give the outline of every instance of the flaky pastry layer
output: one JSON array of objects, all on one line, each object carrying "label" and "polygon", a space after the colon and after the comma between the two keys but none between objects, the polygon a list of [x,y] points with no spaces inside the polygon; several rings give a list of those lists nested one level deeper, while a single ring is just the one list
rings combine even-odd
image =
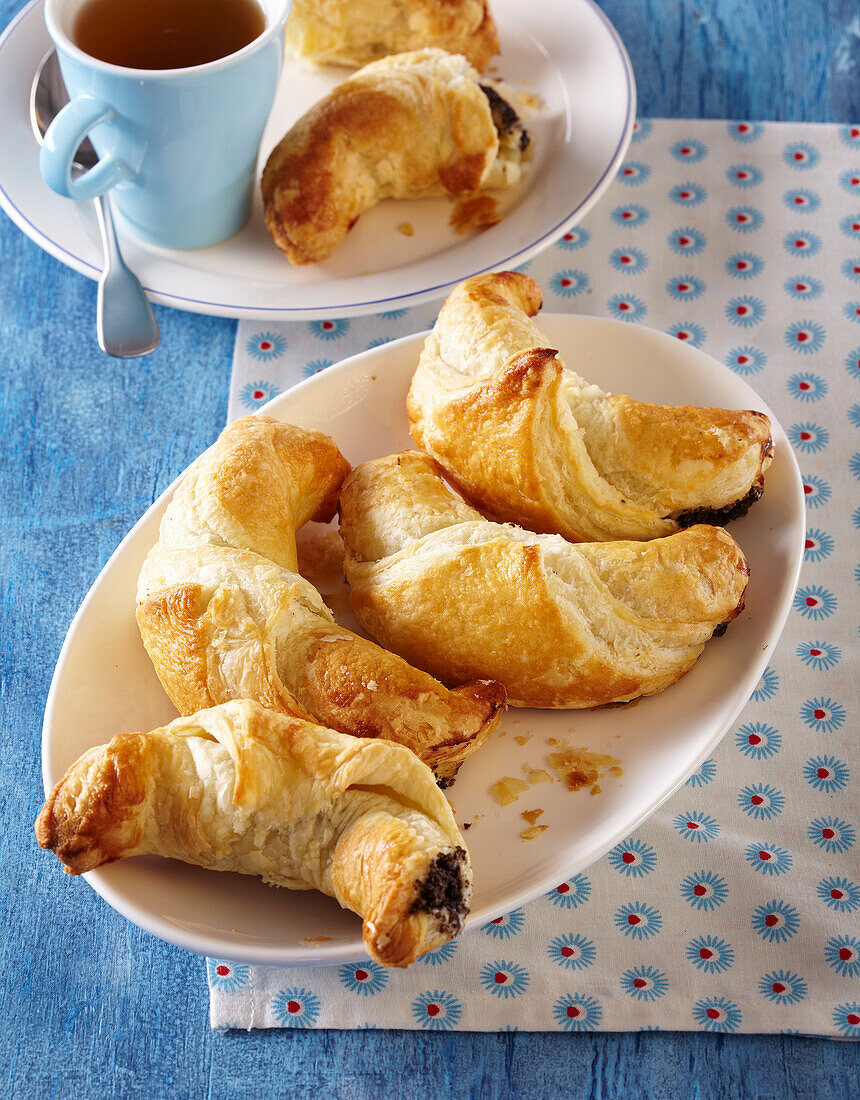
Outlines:
[{"label": "flaky pastry layer", "polygon": [[293,54],[316,63],[361,66],[389,55],[435,46],[464,56],[482,72],[499,49],[497,30],[487,0],[293,0],[286,26],[286,46]]},{"label": "flaky pastry layer", "polygon": [[423,454],[406,452],[361,464],[346,479],[340,496],[341,532],[347,548],[346,569],[354,612],[361,625],[383,644],[439,677],[491,676],[504,684],[512,705],[546,708],[582,708],[629,700],[663,690],[692,668],[709,638],[742,610],[750,570],[737,544],[723,529],[702,525],[656,540],[571,544],[561,538],[488,521],[445,486],[439,465]]},{"label": "flaky pastry layer", "polygon": [[481,680],[450,690],[403,659],[337,625],[316,589],[298,573],[294,532],[309,519],[327,521],[334,513],[337,492],[349,467],[328,436],[263,417],[247,417],[228,426],[216,443],[195,462],[175,493],[162,519],[158,541],[148,555],[139,578],[136,614],[143,642],[167,693],[181,714],[190,714],[232,699],[251,698],[270,708],[357,736],[387,738],[409,747],[447,783],[461,764],[494,730],[505,701],[501,685]]},{"label": "flaky pastry layer", "polygon": [[266,225],[275,242],[294,265],[325,260],[364,211],[386,198],[415,198],[476,192],[486,185],[501,186],[516,183],[520,175],[517,153],[506,146],[500,159],[500,141],[490,101],[479,83],[479,75],[464,57],[435,48],[390,56],[366,66],[339,85],[298,120],[270,154],[261,182]]},{"label": "flaky pastry layer", "polygon": [[260,876],[271,885],[322,891],[363,918],[363,940],[372,958],[386,966],[407,966],[425,952],[443,944],[461,931],[471,895],[471,868],[462,835],[429,769],[404,747],[380,740],[359,739],[265,709],[251,701],[234,701],[176,721],[149,733],[127,733],[88,751],[71,766],[49,796],[35,824],[39,845],[55,852],[69,872],[77,875],[112,861],[138,855],[160,855],[211,869]]},{"label": "flaky pastry layer", "polygon": [[425,343],[408,396],[409,427],[416,444],[442,464],[448,476],[470,502],[495,520],[515,522],[536,531],[562,534],[569,541],[648,539],[667,535],[693,523],[723,523],[742,514],[761,495],[772,450],[770,423],[764,413],[686,406],[668,407],[604,392],[568,368],[532,320],[542,304],[540,286],[526,274],[503,272],[469,278],[451,293]]}]

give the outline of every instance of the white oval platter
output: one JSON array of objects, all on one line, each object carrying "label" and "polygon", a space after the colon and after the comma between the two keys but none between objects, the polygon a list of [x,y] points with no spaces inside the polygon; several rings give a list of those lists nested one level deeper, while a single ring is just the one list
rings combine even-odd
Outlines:
[{"label": "white oval platter", "polygon": [[[762,500],[730,528],[751,564],[746,609],[722,637],[711,640],[694,670],[665,692],[626,707],[591,711],[508,710],[497,733],[465,764],[449,794],[460,824],[472,823],[466,835],[474,867],[475,894],[469,926],[481,925],[549,890],[598,859],[660,805],[713,750],[749,698],[773,650],[788,613],[801,562],[804,533],[802,480],[784,432],[762,400],[746,383],[701,352],[664,334],[613,320],[548,314],[539,321],[546,337],[584,377],[608,390],[659,402],[759,409],[772,417],[775,453]],[[322,895],[270,889],[253,878],[213,872],[155,858],[137,858],[88,873],[88,882],[114,907],[145,930],[190,950],[239,961],[291,965],[332,964],[364,958],[359,919]],[[43,766],[46,791],[82,752],[122,731],[153,729],[175,717],[140,642],[134,616],[136,580],[170,494],[172,486],[127,535],[96,581],[71,625],[52,683],[44,723]],[[424,337],[420,333],[368,351],[318,374],[268,404],[266,414],[329,433],[352,464],[409,447],[404,400]],[[489,787],[504,776],[523,776],[523,765],[548,769],[549,737],[619,758],[624,775],[604,779],[600,795],[568,791],[562,782],[535,787],[519,801],[502,808],[490,795]],[[523,841],[521,810],[540,807],[548,829],[535,840]]]}]

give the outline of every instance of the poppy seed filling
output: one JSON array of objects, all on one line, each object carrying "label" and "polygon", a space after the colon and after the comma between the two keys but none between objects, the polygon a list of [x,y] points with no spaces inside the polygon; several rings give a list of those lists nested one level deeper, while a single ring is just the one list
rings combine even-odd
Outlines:
[{"label": "poppy seed filling", "polygon": [[490,105],[492,120],[500,138],[519,132],[519,151],[524,152],[530,144],[530,136],[523,126],[519,116],[513,107],[493,88],[487,85],[479,85]]},{"label": "poppy seed filling", "polygon": [[703,508],[691,510],[680,514],[674,517],[679,526],[683,528],[699,524],[706,524],[714,526],[722,526],[745,515],[751,506],[762,496],[764,489],[763,476],[753,484],[745,497],[725,507],[716,509]]},{"label": "poppy seed filling", "polygon": [[463,868],[466,862],[466,851],[459,847],[437,854],[424,877],[416,886],[417,896],[411,912],[424,911],[439,919],[441,928],[444,933],[455,935],[461,931],[465,917],[469,911],[464,896]]}]

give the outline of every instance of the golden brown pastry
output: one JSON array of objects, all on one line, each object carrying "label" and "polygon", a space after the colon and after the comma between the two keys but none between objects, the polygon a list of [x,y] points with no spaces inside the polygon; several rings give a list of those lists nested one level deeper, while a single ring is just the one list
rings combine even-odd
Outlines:
[{"label": "golden brown pastry", "polygon": [[489,522],[445,486],[437,463],[415,451],[360,464],[346,479],[340,496],[341,530],[347,549],[345,565],[356,619],[384,645],[443,679],[490,675],[504,684],[512,705],[546,708],[579,708],[629,700],[663,690],[692,668],[709,638],[742,610],[749,568],[738,546],[723,529],[700,525],[657,540],[570,544],[557,535],[537,535],[518,527]]},{"label": "golden brown pastry", "polygon": [[164,856],[207,868],[261,876],[270,885],[322,891],[363,918],[363,941],[372,958],[386,966],[407,966],[423,953],[447,942],[461,931],[471,895],[471,869],[465,845],[449,806],[428,768],[406,749],[390,742],[355,738],[267,710],[251,701],[235,701],[177,720],[150,733],[127,733],[88,751],[71,766],[46,801],[35,825],[39,845],[56,853],[69,873],[80,874],[115,860],[143,854]]},{"label": "golden brown pastry", "polygon": [[519,182],[521,160],[529,139],[512,107],[493,88],[482,88],[476,70],[462,57],[437,49],[427,49],[384,58],[367,66],[346,80],[297,121],[269,156],[261,181],[266,225],[275,242],[294,265],[325,260],[363,212],[386,198],[413,198],[475,192],[482,188],[507,186]]},{"label": "golden brown pastry", "polygon": [[349,467],[328,436],[263,417],[249,417],[229,424],[217,442],[194,463],[163,514],[158,541],[145,560],[138,584],[137,619],[142,639],[164,688],[181,714],[191,713],[236,698],[253,698],[267,707],[357,736],[388,738],[410,747],[445,782],[452,780],[460,763],[495,729],[504,703],[504,689],[490,682],[469,683],[451,691],[389,652],[337,625],[316,589],[298,574],[294,532],[309,519],[327,521],[334,513],[337,492]]},{"label": "golden brown pastry", "polygon": [[559,533],[569,540],[654,539],[695,523],[724,523],[743,514],[761,494],[772,448],[769,419],[759,412],[651,404],[604,392],[567,368],[531,319],[541,306],[541,289],[531,277],[511,271],[471,277],[452,291],[426,341],[408,396],[409,427],[416,444],[439,462],[464,496],[484,513],[498,520],[515,522],[536,531]]},{"label": "golden brown pastry", "polygon": [[487,0],[293,0],[286,28],[286,46],[293,54],[321,64],[327,63],[357,67],[389,55],[429,47],[438,47],[463,55],[481,72],[499,50],[497,31]]}]

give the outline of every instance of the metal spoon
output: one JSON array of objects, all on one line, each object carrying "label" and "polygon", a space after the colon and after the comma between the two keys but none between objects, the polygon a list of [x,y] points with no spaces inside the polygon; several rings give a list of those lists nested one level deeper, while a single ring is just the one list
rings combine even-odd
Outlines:
[{"label": "metal spoon", "polygon": [[[102,196],[94,199],[103,244],[105,265],[98,286],[97,311],[97,332],[99,347],[109,355],[120,358],[142,356],[152,351],[159,345],[159,330],[152,308],[138,279],[125,263],[121,254],[108,197]],[[31,90],[30,105],[31,124],[37,140],[41,145],[44,134],[54,117],[69,99],[62,77],[56,52],[53,48],[43,59],[36,73]],[[91,169],[99,159],[89,140],[85,139],[77,151],[73,168],[81,172]]]}]

